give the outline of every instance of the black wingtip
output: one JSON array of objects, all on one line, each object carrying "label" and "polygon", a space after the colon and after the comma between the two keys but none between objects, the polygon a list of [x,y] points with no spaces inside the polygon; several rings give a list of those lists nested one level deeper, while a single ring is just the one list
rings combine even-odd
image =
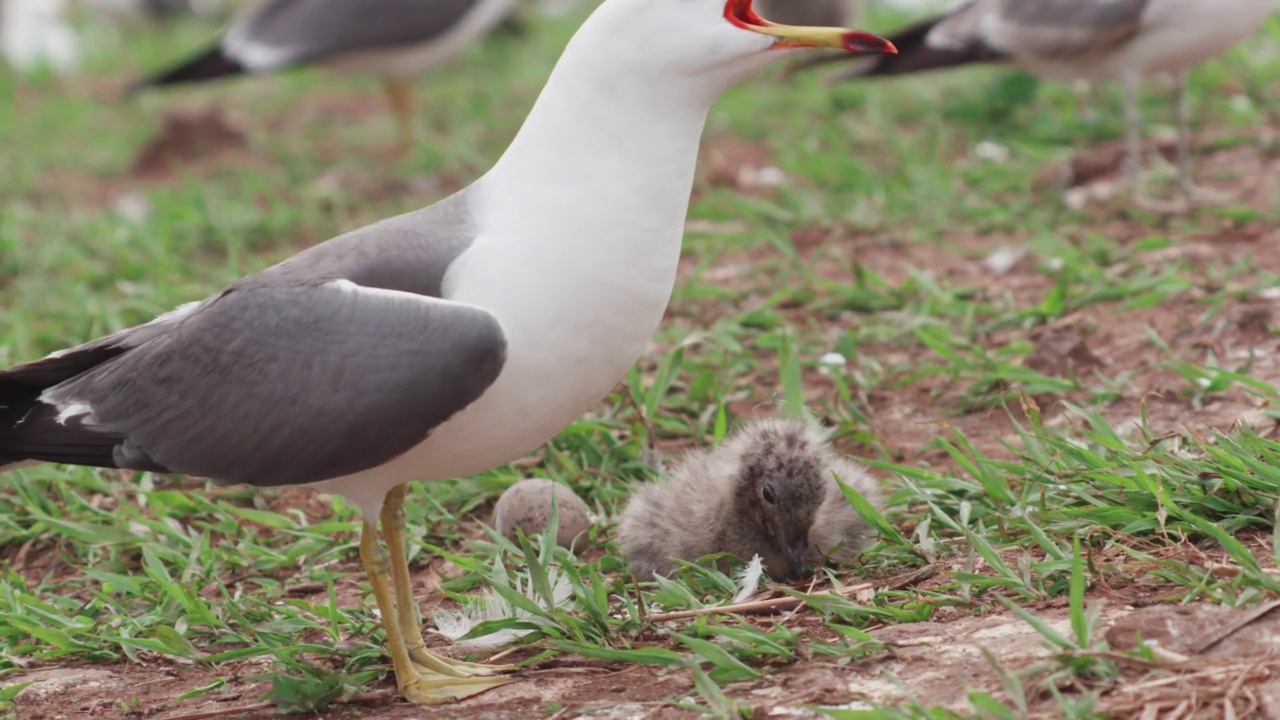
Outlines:
[{"label": "black wingtip", "polygon": [[38,394],[34,391],[21,398],[11,394],[0,408],[0,472],[30,462],[48,462],[110,468],[120,466],[113,453],[121,438],[83,426],[75,419],[68,421],[60,420],[57,408],[40,400]]},{"label": "black wingtip", "polygon": [[177,66],[158,74],[139,81],[126,90],[126,97],[149,88],[178,84],[202,82],[245,74],[247,70],[243,65],[223,53],[221,46],[215,46]]}]

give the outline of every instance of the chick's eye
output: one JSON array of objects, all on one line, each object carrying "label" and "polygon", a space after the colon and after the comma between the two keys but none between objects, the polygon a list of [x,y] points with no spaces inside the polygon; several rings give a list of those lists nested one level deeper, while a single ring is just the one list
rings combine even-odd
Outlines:
[{"label": "chick's eye", "polygon": [[776,502],[776,497],[772,487],[766,484],[761,491],[761,496],[764,501],[765,502],[772,505]]}]

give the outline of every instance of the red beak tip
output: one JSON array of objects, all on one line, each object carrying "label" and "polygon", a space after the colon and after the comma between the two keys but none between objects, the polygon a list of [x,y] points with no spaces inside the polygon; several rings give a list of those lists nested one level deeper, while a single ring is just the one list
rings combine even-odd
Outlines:
[{"label": "red beak tip", "polygon": [[850,52],[864,54],[897,54],[898,50],[892,42],[884,38],[867,33],[857,32],[850,32],[845,35],[843,44],[845,49]]}]

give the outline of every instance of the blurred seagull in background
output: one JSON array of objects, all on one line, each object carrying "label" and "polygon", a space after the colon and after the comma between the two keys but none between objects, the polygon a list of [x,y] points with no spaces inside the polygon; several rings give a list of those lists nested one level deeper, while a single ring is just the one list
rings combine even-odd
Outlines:
[{"label": "blurred seagull in background", "polygon": [[[570,40],[520,130],[494,167],[468,187],[436,203],[338,236],[146,323],[0,372],[0,470],[43,461],[195,476],[264,487],[306,483],[352,500],[365,514],[359,551],[378,605],[400,693],[413,703],[446,703],[511,681],[502,668],[444,658],[425,647],[407,562],[404,503],[407,482],[465,477],[517,460],[544,444],[612,391],[650,344],[674,289],[700,141],[710,106],[726,89],[798,48],[817,47],[869,53],[894,51],[885,39],[854,30],[778,25],[756,15],[749,0],[604,0]],[[345,15],[354,36],[372,33],[374,7],[404,6],[407,0],[290,0],[266,8],[359,7]],[[257,22],[271,26],[273,16],[260,10]]]},{"label": "blurred seagull in background", "polygon": [[819,26],[847,26],[853,24],[857,16],[859,0],[759,0],[757,10],[763,15],[776,22],[798,25]]},{"label": "blurred seagull in background", "polygon": [[[1188,69],[1224,52],[1256,30],[1277,5],[1276,0],[967,0],[949,12],[923,21],[890,36],[900,53],[864,61],[840,79],[908,74],[974,63],[1005,63],[1052,80],[1118,80],[1123,84],[1125,97],[1126,168],[1134,197],[1144,206],[1162,210],[1181,209],[1193,203],[1219,201],[1219,194],[1195,187],[1192,177],[1187,82]],[[1160,203],[1147,198],[1143,181],[1138,93],[1141,80],[1156,73],[1175,76],[1174,107],[1177,129],[1178,189],[1184,202]],[[845,60],[831,57],[807,65]]]},{"label": "blurred seagull in background", "polygon": [[227,0],[77,0],[80,6],[112,22],[122,25],[134,24],[145,21],[162,22],[185,15],[211,16],[222,12],[227,7]]},{"label": "blurred seagull in background", "polygon": [[316,65],[342,72],[378,74],[382,81],[397,123],[400,151],[408,151],[413,141],[412,78],[455,58],[469,45],[487,33],[514,12],[515,0],[270,0],[239,15],[214,46],[180,64],[139,82],[133,90],[284,70],[293,67]]}]

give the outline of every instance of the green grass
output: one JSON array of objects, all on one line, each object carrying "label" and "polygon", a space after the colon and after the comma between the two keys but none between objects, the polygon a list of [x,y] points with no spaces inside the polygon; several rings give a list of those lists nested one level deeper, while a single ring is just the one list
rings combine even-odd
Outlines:
[{"label": "green grass", "polygon": [[[931,619],[943,607],[975,615],[1005,613],[1035,625],[1038,605],[1059,597],[1070,605],[1071,634],[1036,626],[1055,649],[1051,668],[1003,668],[999,692],[970,691],[968,715],[1014,718],[1039,710],[1088,718],[1119,671],[1098,649],[1093,586],[1151,585],[1164,601],[1245,605],[1275,594],[1280,443],[1209,408],[1229,404],[1277,418],[1274,340],[1255,338],[1256,356],[1224,353],[1211,329],[1245,305],[1264,303],[1280,269],[1275,250],[1233,239],[1280,222],[1280,197],[1166,220],[1119,208],[1070,211],[1040,179],[1046,165],[1122,134],[1115,88],[1096,89],[1092,115],[1081,120],[1070,88],[983,69],[916,79],[825,87],[816,75],[786,83],[769,73],[728,93],[708,119],[709,144],[730,135],[765,144],[790,183],[763,197],[700,181],[686,248],[690,278],[680,284],[654,349],[600,407],[567,429],[531,464],[413,488],[408,503],[411,560],[417,568],[441,554],[456,568],[443,585],[456,598],[492,588],[538,619],[519,662],[576,656],[689,670],[693,690],[667,698],[670,705],[724,718],[752,711],[740,688],[809,663],[871,668],[890,653],[868,630]],[[424,143],[408,161],[386,161],[393,131],[372,79],[303,72],[116,102],[99,100],[114,83],[182,55],[214,28],[189,21],[162,32],[92,28],[86,77],[22,76],[0,69],[0,94],[14,98],[18,112],[0,114],[0,135],[14,139],[0,160],[0,363],[16,363],[142,321],[337,233],[432,200],[413,180],[432,173],[465,184],[499,156],[578,16],[536,22],[523,36],[499,38],[422,83]],[[183,699],[216,695],[245,680],[270,677],[279,707],[304,711],[384,684],[388,669],[357,561],[358,514],[338,497],[305,511],[242,488],[213,488],[192,480],[39,466],[0,476],[0,683],[28,668],[91,663],[205,670]],[[723,604],[735,593],[730,578],[695,564],[665,582],[634,585],[607,522],[595,528],[584,560],[536,542],[514,547],[476,530],[500,491],[529,472],[566,482],[607,518],[621,510],[630,484],[655,477],[672,441],[715,442],[742,419],[775,404],[817,412],[892,490],[881,541],[858,564],[826,575],[837,584],[887,580],[937,562],[934,582],[877,592],[869,603],[821,593],[805,596],[816,626],[757,616],[716,616],[654,624],[653,613]],[[1195,122],[1223,148],[1239,146],[1270,156],[1265,135],[1280,126],[1280,21],[1194,74]],[[136,185],[127,169],[167,108],[218,105],[246,129],[255,162],[232,162],[169,182]],[[1111,322],[1150,352],[1139,360],[1043,367],[1042,335],[1065,326],[1106,347]],[[981,258],[1003,244],[1026,250],[1021,269],[1006,276],[982,270]],[[548,574],[558,566],[575,589],[569,603],[550,607]],[[1172,551],[1190,542],[1235,571],[1215,572]],[[885,710],[902,717],[950,717],[956,712],[909,701]],[[135,223],[114,208],[124,192],[145,197],[147,218]],[[1148,127],[1171,122],[1164,94],[1144,97]],[[1009,160],[994,164],[970,152],[983,139],[1008,147]],[[336,169],[355,180],[350,191],[316,182]],[[1232,242],[1230,251],[1188,254],[1181,247]],[[796,241],[804,230],[827,238],[812,252]],[[886,30],[902,18],[872,14],[869,26]],[[864,717],[859,710],[827,708],[830,717]],[[289,590],[301,585],[323,590],[302,600]],[[822,364],[831,351],[849,358],[843,367]],[[0,691],[0,709],[11,709],[13,689]],[[901,408],[917,420],[888,426]]]}]

